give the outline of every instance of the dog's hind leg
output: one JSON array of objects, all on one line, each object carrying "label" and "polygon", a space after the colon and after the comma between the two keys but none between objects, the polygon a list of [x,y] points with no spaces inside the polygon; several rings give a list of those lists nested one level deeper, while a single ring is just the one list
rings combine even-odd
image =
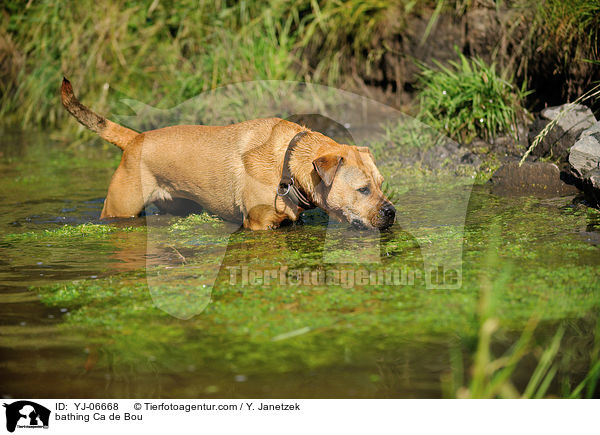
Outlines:
[{"label": "dog's hind leg", "polygon": [[134,174],[120,166],[113,175],[101,215],[101,219],[113,217],[134,217],[139,215],[143,209],[146,202],[146,198],[144,198],[144,191],[148,190],[142,188],[139,171],[134,171]]}]

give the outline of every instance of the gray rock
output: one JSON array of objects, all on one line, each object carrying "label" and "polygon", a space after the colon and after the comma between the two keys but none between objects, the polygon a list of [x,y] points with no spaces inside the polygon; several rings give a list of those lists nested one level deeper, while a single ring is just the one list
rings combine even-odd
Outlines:
[{"label": "gray rock", "polygon": [[600,133],[600,122],[597,122],[589,128],[583,131],[580,136],[580,140],[582,138]]},{"label": "gray rock", "polygon": [[[532,155],[539,157],[549,157],[559,161],[566,161],[570,149],[584,131],[595,124],[596,120],[590,109],[582,105],[575,105],[572,109],[560,117],[557,123],[548,133],[542,142],[533,150]],[[541,118],[536,120],[532,125],[529,134],[529,142],[532,143],[537,135],[553,120],[557,118],[562,111],[566,111],[569,105],[565,105],[544,109],[540,114]]]},{"label": "gray rock", "polygon": [[547,162],[526,162],[520,167],[518,161],[511,161],[501,166],[494,174],[491,180],[493,193],[504,196],[534,196],[542,198],[547,198],[577,194],[579,191],[576,187],[566,183],[562,179],[561,172],[555,164]]},{"label": "gray rock", "polygon": [[480,167],[482,162],[480,157],[476,154],[472,152],[467,152],[461,156],[460,159],[460,164],[471,166],[475,168],[479,168]]},{"label": "gray rock", "polygon": [[580,138],[570,150],[569,157],[569,163],[582,178],[586,178],[588,173],[592,170],[600,167],[600,122],[586,130],[582,133]]},{"label": "gray rock", "polygon": [[542,118],[551,121],[555,120],[563,111],[568,111],[558,119],[557,126],[565,131],[569,131],[576,137],[578,137],[580,133],[594,125],[596,120],[591,110],[587,107],[578,103],[569,111],[569,104],[565,104],[560,106],[550,107],[542,110],[540,114]]},{"label": "gray rock", "polygon": [[579,178],[587,200],[592,204],[600,207],[600,122],[598,122],[581,133],[580,138],[570,150],[569,158],[569,162],[574,172]]},{"label": "gray rock", "polygon": [[597,169],[593,169],[587,173],[587,177],[583,181],[583,187],[585,194],[586,198],[590,204],[600,207],[600,168],[595,168]]},{"label": "gray rock", "polygon": [[600,192],[600,169],[594,169],[590,174],[590,175],[589,179],[593,187],[598,190],[599,194]]},{"label": "gray rock", "polygon": [[493,149],[499,156],[512,156],[519,157],[523,155],[528,146],[528,127],[518,123],[516,138],[514,134],[502,134],[490,139],[490,143],[493,147]]},{"label": "gray rock", "polygon": [[[557,126],[550,130],[542,141],[533,150],[531,154],[535,157],[549,157],[555,160],[564,161],[567,157],[569,148],[575,143],[576,137],[568,131],[564,131],[561,127]],[[550,121],[542,119],[536,119],[531,126],[529,133],[529,144],[533,143],[536,137],[547,125]]]}]

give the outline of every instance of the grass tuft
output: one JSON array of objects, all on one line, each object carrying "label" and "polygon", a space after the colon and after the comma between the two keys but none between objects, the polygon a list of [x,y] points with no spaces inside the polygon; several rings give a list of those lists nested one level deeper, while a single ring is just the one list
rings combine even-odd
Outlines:
[{"label": "grass tuft", "polygon": [[435,69],[422,64],[419,82],[420,119],[434,128],[458,141],[469,142],[477,136],[488,139],[503,133],[516,135],[516,122],[527,113],[523,106],[524,97],[529,93],[524,88],[520,89],[513,84],[510,78],[506,78],[497,73],[495,64],[488,65],[480,58],[470,59],[459,53],[459,62],[450,61],[447,67],[434,60]]}]

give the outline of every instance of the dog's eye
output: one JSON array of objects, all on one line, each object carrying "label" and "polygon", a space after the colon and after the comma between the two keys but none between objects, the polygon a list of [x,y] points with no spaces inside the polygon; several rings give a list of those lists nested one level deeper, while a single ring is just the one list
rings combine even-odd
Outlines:
[{"label": "dog's eye", "polygon": [[364,195],[368,195],[370,192],[370,190],[368,186],[365,186],[358,189],[356,190],[359,192]]}]

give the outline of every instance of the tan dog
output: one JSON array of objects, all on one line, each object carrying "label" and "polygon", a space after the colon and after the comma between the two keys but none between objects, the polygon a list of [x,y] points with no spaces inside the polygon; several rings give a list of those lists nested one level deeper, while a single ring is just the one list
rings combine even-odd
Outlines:
[{"label": "tan dog", "polygon": [[[295,221],[305,209],[317,206],[339,220],[344,219],[358,227],[385,229],[394,223],[395,209],[381,191],[382,178],[367,147],[342,145],[323,135],[279,118],[258,119],[225,126],[180,125],[139,133],[105,119],[84,106],[75,98],[70,82],[64,78],[61,92],[63,105],[80,123],[123,150],[121,162],[112,178],[100,218],[137,216],[146,204],[155,203],[160,209],[169,211],[188,200],[227,220],[243,222],[244,227],[255,230],[276,228],[285,220]],[[291,180],[281,185],[286,168]]]}]

